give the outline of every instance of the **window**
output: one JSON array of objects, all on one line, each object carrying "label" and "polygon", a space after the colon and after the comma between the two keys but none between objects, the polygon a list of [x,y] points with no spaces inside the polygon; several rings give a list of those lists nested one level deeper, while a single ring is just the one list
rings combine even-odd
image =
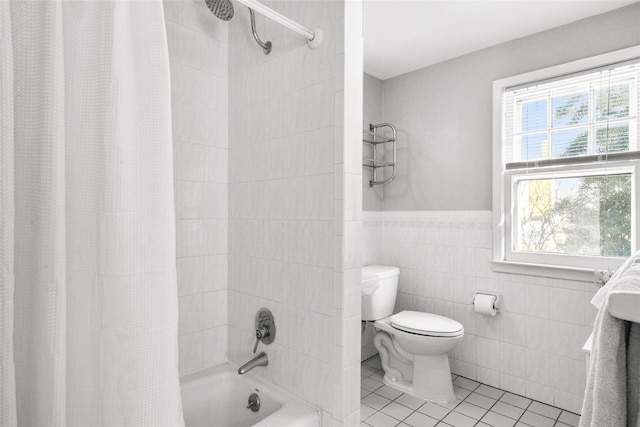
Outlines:
[{"label": "window", "polygon": [[639,100],[640,96],[640,46],[617,52],[494,82],[494,261],[498,264],[517,264],[579,269],[616,267],[637,248],[638,236],[637,214],[640,201],[637,195],[640,176]]}]

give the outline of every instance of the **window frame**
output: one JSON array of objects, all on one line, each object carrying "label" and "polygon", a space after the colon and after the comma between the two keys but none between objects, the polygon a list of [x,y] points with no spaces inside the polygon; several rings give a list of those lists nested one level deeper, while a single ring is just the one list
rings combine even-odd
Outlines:
[{"label": "window frame", "polygon": [[[505,168],[503,139],[504,135],[503,119],[504,115],[503,96],[505,89],[547,80],[568,77],[572,74],[588,71],[640,58],[640,45],[632,47],[494,81],[493,86],[493,200],[492,208],[493,232],[492,267],[494,271],[575,280],[592,281],[594,269],[614,269],[624,262],[624,258],[578,256],[572,255],[529,253],[519,253],[516,257],[511,250],[511,219],[513,206],[511,202],[512,178],[518,175],[547,175],[552,171],[560,172],[565,171],[592,170],[604,167],[586,163],[531,168],[509,169]],[[640,227],[638,223],[640,208],[640,196],[637,192],[640,188],[640,160],[632,159],[612,159],[607,164],[607,169],[624,169],[632,172],[632,193],[635,197],[632,207],[632,232],[635,238],[635,244],[640,245]],[[601,160],[601,156],[595,155],[596,159]],[[632,245],[632,252],[637,249]]]},{"label": "window frame", "polygon": [[[511,220],[516,217],[517,203],[513,200],[513,196],[516,192],[516,185],[520,177],[537,178],[555,177],[560,178],[587,174],[595,176],[622,174],[631,174],[631,194],[637,194],[640,182],[640,161],[635,161],[609,162],[606,168],[596,167],[592,164],[572,165],[539,168],[534,171],[523,169],[512,169],[505,172],[503,185],[511,190],[505,192],[505,205],[510,211],[510,215],[506,216],[505,229],[505,241],[507,235],[512,244],[505,247],[505,258],[515,262],[526,263],[537,263],[555,265],[565,265],[580,268],[592,268],[599,263],[611,266],[621,263],[621,259],[616,257],[599,257],[583,255],[554,254],[550,253],[534,253],[512,250],[516,231]],[[631,233],[636,237],[635,242],[632,241],[631,253],[635,252],[638,239],[637,215],[638,209],[638,197],[635,197],[635,206],[632,205],[631,214]]]}]

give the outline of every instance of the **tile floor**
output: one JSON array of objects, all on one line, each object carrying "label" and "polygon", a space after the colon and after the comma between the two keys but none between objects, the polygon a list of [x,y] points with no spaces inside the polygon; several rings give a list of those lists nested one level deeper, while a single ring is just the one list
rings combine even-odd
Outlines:
[{"label": "tile floor", "polygon": [[379,357],[376,356],[362,363],[361,380],[361,427],[470,427],[474,426],[483,427],[557,427],[578,426],[579,415],[461,377],[453,375],[456,400],[448,404],[434,404],[396,390],[383,384],[383,374]]}]

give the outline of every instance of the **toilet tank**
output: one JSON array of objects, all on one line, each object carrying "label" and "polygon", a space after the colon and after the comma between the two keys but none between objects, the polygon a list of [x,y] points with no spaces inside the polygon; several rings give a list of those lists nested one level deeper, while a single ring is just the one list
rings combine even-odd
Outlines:
[{"label": "toilet tank", "polygon": [[399,268],[391,266],[373,265],[362,267],[362,280],[361,284],[362,306],[362,312],[361,316],[362,320],[378,320],[391,315],[394,311],[398,285]]}]

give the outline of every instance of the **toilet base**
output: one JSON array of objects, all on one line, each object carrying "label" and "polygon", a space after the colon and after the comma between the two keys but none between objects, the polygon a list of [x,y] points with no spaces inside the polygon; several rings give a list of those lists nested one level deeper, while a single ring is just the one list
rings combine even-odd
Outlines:
[{"label": "toilet base", "polygon": [[417,356],[414,358],[413,375],[413,381],[402,379],[397,380],[392,376],[385,373],[384,378],[384,383],[389,386],[398,390],[431,402],[438,403],[448,403],[453,401],[457,398],[454,393],[449,361],[446,354],[439,356]]},{"label": "toilet base", "polygon": [[[374,345],[380,355],[381,363],[385,373],[384,378],[385,384],[398,390],[432,402],[441,403],[452,402],[456,398],[454,393],[448,354],[463,338],[463,335],[452,337],[446,337],[420,336],[394,329],[389,324],[387,318],[376,321],[375,326],[378,331],[374,338]],[[408,346],[413,352],[407,351]]]}]

